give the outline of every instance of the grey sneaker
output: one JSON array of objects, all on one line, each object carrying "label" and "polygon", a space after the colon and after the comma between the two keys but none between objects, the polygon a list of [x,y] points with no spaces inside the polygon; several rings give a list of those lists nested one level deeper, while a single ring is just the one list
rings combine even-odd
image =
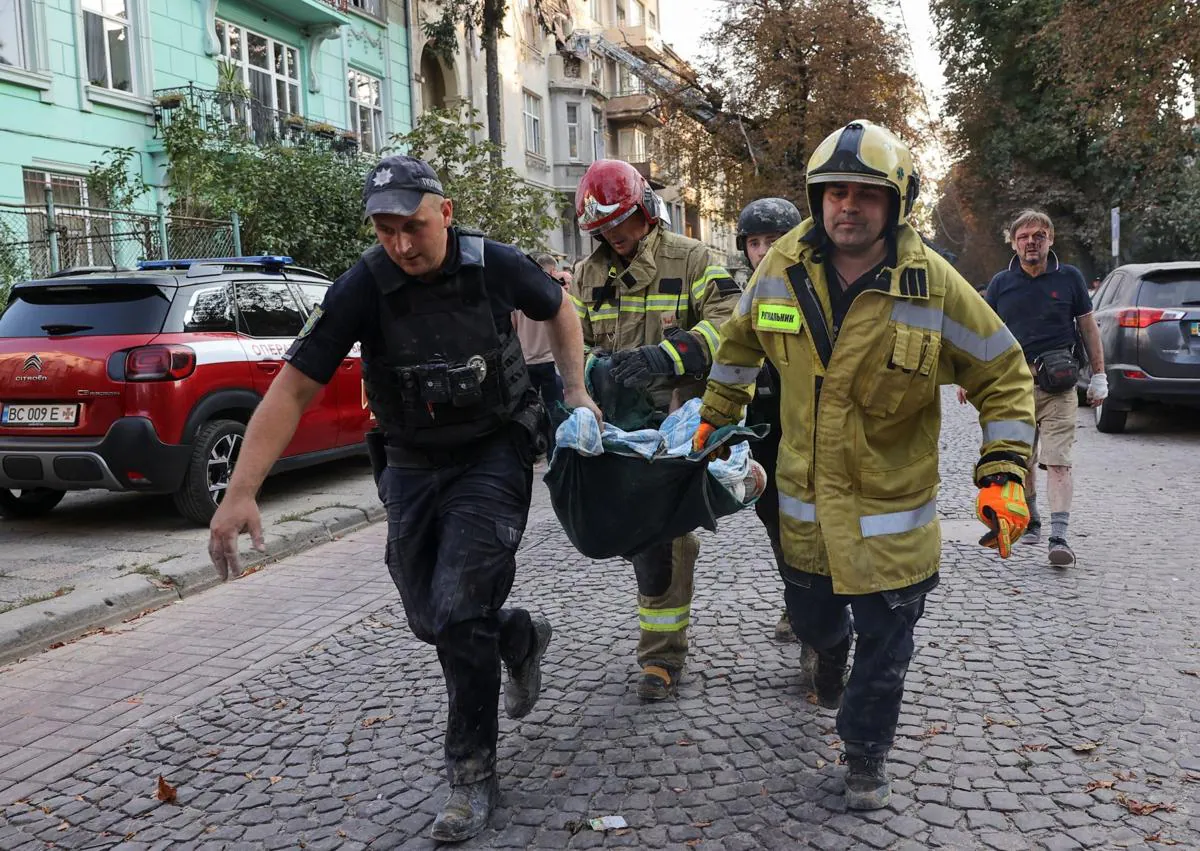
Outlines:
[{"label": "grey sneaker", "polygon": [[1048,552],[1050,564],[1059,567],[1069,567],[1075,564],[1076,559],[1072,550],[1064,539],[1052,536],[1049,540],[1049,552]]},{"label": "grey sneaker", "polygon": [[494,774],[476,783],[453,786],[442,810],[436,817],[431,830],[431,837],[437,842],[461,842],[478,834],[486,827],[491,813],[499,797],[497,779]]},{"label": "grey sneaker", "polygon": [[795,642],[796,638],[792,628],[788,614],[785,608],[782,614],[774,629],[774,636],[775,640],[785,643]]},{"label": "grey sneaker", "polygon": [[531,618],[534,634],[534,642],[525,660],[518,665],[508,669],[508,678],[505,684],[505,711],[509,718],[516,719],[521,718],[530,712],[540,696],[541,676],[541,662],[553,633],[551,625],[544,617],[534,616]]},{"label": "grey sneaker", "polygon": [[1031,522],[1027,527],[1026,531],[1019,540],[1019,543],[1026,544],[1038,544],[1041,542],[1042,528],[1040,523],[1035,523]]},{"label": "grey sneaker", "polygon": [[845,781],[845,793],[847,807],[852,810],[878,810],[886,806],[890,799],[891,789],[886,767],[886,758],[878,758],[847,756],[848,769]]}]

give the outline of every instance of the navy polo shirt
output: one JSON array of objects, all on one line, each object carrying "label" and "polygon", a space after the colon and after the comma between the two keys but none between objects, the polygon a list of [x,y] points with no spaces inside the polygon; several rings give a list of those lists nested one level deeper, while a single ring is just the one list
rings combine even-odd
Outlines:
[{"label": "navy polo shirt", "polygon": [[1023,348],[1027,362],[1053,350],[1073,347],[1076,342],[1076,319],[1092,312],[1092,304],[1083,275],[1077,268],[1059,262],[1054,252],[1050,252],[1046,271],[1032,279],[1023,269],[1015,255],[1007,268],[995,275],[987,287],[984,298],[1005,323]]}]

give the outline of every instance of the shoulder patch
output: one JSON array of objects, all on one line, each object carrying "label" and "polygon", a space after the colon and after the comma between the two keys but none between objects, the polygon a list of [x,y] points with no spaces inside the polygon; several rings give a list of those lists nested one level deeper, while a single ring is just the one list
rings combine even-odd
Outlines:
[{"label": "shoulder patch", "polygon": [[312,311],[297,336],[298,339],[306,337],[312,332],[323,315],[323,308],[319,305],[314,307]]},{"label": "shoulder patch", "polygon": [[725,276],[714,279],[718,293],[725,296],[735,295],[741,292],[741,289],[733,278],[728,276]]},{"label": "shoulder patch", "polygon": [[661,278],[658,289],[661,294],[678,295],[683,292],[683,279],[677,278]]}]

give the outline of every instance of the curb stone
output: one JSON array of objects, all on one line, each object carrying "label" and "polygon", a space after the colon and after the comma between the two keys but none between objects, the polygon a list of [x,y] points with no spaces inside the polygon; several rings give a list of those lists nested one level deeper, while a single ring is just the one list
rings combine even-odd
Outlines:
[{"label": "curb stone", "polygon": [[[24,606],[0,614],[0,664],[8,663],[75,639],[90,631],[118,623],[219,585],[221,581],[205,552],[171,559],[156,566],[165,582],[140,574],[126,574],[103,582],[77,588],[63,596]],[[375,504],[366,508],[343,506],[319,510],[301,519],[272,525],[265,536],[266,553],[247,548],[241,550],[243,570],[247,572],[335,539],[386,518],[383,505]]]}]

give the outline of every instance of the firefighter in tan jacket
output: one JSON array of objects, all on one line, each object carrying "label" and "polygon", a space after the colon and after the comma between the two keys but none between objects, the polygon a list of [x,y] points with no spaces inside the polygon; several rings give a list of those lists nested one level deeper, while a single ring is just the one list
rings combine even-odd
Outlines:
[{"label": "firefighter in tan jacket", "polygon": [[[846,798],[850,809],[883,808],[890,794],[885,759],[893,742],[916,623],[923,613],[926,594],[937,585],[941,540],[937,512],[940,384],[960,384],[980,411],[984,442],[973,476],[980,488],[976,511],[991,530],[982,542],[1006,555],[1029,519],[1022,487],[1034,433],[1032,379],[1018,343],[980,296],[937,253],[927,249],[907,220],[919,186],[907,146],[889,131],[866,121],[856,121],[830,135],[811,156],[807,177],[810,218],[772,245],[722,331],[722,342],[709,380],[694,446],[702,449],[713,429],[740,419],[765,355],[780,373],[782,438],[777,469],[785,599],[798,638],[819,651],[815,683],[820,704],[838,710],[838,729],[847,757]],[[857,634],[853,671],[844,679],[852,628]]]},{"label": "firefighter in tan jacket", "polygon": [[[717,328],[730,317],[741,291],[725,269],[714,262],[703,243],[673,233],[659,223],[658,200],[643,177],[627,162],[600,159],[590,166],[577,189],[576,206],[581,230],[598,238],[601,244],[580,266],[568,291],[582,322],[585,346],[612,354],[612,377],[627,387],[646,387],[656,407],[665,412],[671,406],[699,395],[720,340]],[[643,669],[635,690],[645,700],[663,700],[673,695],[685,663],[694,567],[700,546],[696,537],[690,534],[632,557],[639,593],[640,636],[637,659]]]}]

